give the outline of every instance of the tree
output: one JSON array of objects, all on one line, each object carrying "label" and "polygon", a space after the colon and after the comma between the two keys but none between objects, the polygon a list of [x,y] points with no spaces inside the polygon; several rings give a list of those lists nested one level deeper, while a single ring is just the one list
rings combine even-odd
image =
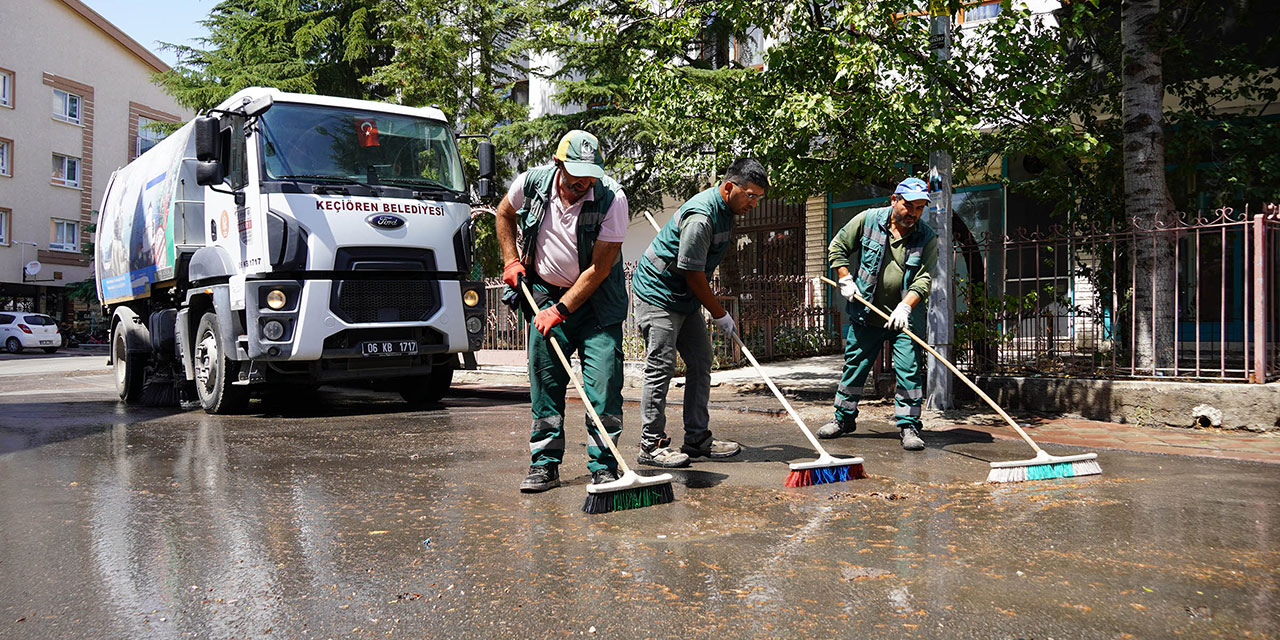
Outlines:
[{"label": "tree", "polygon": [[183,106],[197,110],[211,108],[241,89],[252,86],[270,86],[284,91],[369,99],[388,98],[390,91],[367,81],[373,70],[387,63],[394,50],[386,40],[384,26],[393,3],[377,0],[224,0],[215,6],[203,23],[210,35],[200,40],[205,49],[165,43],[161,47],[178,53],[178,61],[171,70],[157,74],[157,81]]},{"label": "tree", "polygon": [[[1160,0],[1127,0],[1122,4],[1123,74],[1124,188],[1128,213],[1140,227],[1151,228],[1174,212],[1165,179],[1163,112],[1164,92],[1161,57],[1155,47],[1159,31]],[[1166,233],[1152,233],[1149,238],[1141,235],[1135,243],[1137,280],[1144,285],[1135,287],[1134,296],[1136,366],[1140,369],[1153,369],[1173,366],[1175,340],[1173,296],[1175,270],[1172,242]]]}]

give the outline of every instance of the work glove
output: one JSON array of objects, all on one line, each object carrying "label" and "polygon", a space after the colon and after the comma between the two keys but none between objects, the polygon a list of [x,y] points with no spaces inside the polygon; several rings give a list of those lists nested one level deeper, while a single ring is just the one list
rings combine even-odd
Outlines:
[{"label": "work glove", "polygon": [[506,284],[514,289],[519,290],[519,286],[520,280],[525,277],[526,271],[520,260],[516,258],[506,264],[504,268],[502,279]]},{"label": "work glove", "polygon": [[840,294],[850,302],[855,302],[855,296],[859,293],[852,275],[847,275],[840,278],[839,283]]},{"label": "work glove", "polygon": [[565,308],[561,303],[558,303],[540,311],[534,316],[534,323],[535,327],[543,336],[547,336],[555,326],[567,319],[568,314],[560,311]]},{"label": "work glove", "polygon": [[901,331],[907,327],[910,315],[913,307],[904,301],[899,303],[890,315],[885,327],[892,331]]},{"label": "work glove", "polygon": [[713,321],[720,330],[725,333],[726,337],[730,337],[736,333],[736,325],[730,314],[726,312],[725,314],[717,318],[713,318]]}]

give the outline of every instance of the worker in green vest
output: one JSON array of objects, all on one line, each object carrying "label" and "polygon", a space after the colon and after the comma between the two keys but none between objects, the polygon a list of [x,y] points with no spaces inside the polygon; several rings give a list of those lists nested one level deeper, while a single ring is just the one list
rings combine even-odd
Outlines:
[{"label": "worker in green vest", "polygon": [[[554,337],[568,357],[578,352],[585,391],[610,436],[616,442],[622,431],[622,324],[627,315],[627,296],[620,254],[629,219],[627,197],[619,184],[604,175],[599,141],[592,134],[575,129],[561,138],[552,164],[533,168],[516,177],[497,210],[496,229],[505,266],[503,278],[509,288],[503,299],[518,300],[529,321],[528,354],[532,420],[530,440],[531,466],[519,489],[529,494],[560,486],[558,469],[565,451],[564,416],[568,375],[548,341]],[[586,415],[589,467],[594,485],[618,479],[616,460],[600,437],[592,420]],[[536,310],[528,308],[519,285],[527,284],[539,306]],[[517,249],[517,229],[522,243]]]},{"label": "worker in green vest", "polygon": [[[908,328],[917,335],[923,335],[926,323],[926,303],[931,289],[931,274],[937,259],[937,234],[920,219],[929,201],[928,185],[918,178],[907,178],[897,186],[888,207],[875,208],[859,213],[836,234],[828,248],[829,265],[835,271],[842,296],[846,297],[850,321],[845,338],[845,365],[835,397],[834,419],[817,430],[819,438],[835,438],[856,430],[857,406],[867,377],[886,340],[892,340],[894,373],[896,377],[895,416],[903,449],[921,451],[926,445],[920,436],[924,378],[922,349],[901,330]],[[855,299],[855,293],[883,310],[892,309],[887,322]]]},{"label": "worker in green vest", "polygon": [[[662,467],[687,467],[691,456],[715,459],[736,456],[741,450],[739,443],[715,439],[710,431],[708,407],[712,350],[702,312],[704,308],[727,339],[737,331],[734,321],[713,294],[708,280],[732,244],[734,218],[752,210],[769,186],[764,166],[756,159],[739,159],[729,167],[722,182],[690,198],[660,231],[639,261],[632,279],[636,322],[646,344],[642,401],[642,431],[638,463]],[[678,354],[687,365],[683,411],[684,433],[681,450],[672,449],[666,430],[666,397]]]}]

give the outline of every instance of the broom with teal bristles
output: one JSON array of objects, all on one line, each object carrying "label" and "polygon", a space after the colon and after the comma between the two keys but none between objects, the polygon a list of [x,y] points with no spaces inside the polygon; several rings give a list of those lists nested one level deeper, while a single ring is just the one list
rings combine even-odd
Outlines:
[{"label": "broom with teal bristles", "polygon": [[[1036,453],[1034,458],[1025,460],[990,463],[991,469],[986,482],[1014,482],[1102,474],[1096,453],[1090,453],[1066,456],[1052,456],[1039,447],[1017,423],[982,390],[950,362],[910,330],[905,328],[901,331],[934,356],[999,414]],[[889,316],[856,293],[855,299],[888,321]],[[826,284],[839,288],[839,284],[825,277],[820,277]]]},{"label": "broom with teal bristles", "polygon": [[[619,479],[608,483],[587,485],[588,494],[582,510],[590,515],[670,503],[674,501],[672,475],[666,473],[653,476],[640,476],[630,469],[603,424],[575,371],[556,340],[548,334],[547,339],[572,381],[600,437],[611,451],[623,473]],[[538,306],[526,284],[522,281],[520,287],[531,308],[537,310]]]},{"label": "broom with teal bristles", "polygon": [[[799,487],[848,481],[867,477],[863,465],[864,460],[860,457],[838,458],[830,454],[822,447],[801,418],[772,381],[765,373],[748,348],[735,331],[732,337],[757,372],[781,403],[819,454],[818,459],[808,462],[789,464],[790,471],[784,483],[785,487]],[[657,232],[661,228],[648,212],[643,213]]]}]

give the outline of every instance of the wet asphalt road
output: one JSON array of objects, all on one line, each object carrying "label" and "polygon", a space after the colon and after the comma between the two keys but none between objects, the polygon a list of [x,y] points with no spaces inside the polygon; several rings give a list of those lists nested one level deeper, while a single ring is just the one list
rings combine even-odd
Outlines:
[{"label": "wet asphalt road", "polygon": [[[924,453],[903,452],[881,422],[831,445],[833,452],[862,454],[870,479],[799,489],[784,489],[785,463],[814,457],[796,428],[784,418],[720,411],[711,414],[717,436],[739,440],[749,447],[739,458],[676,470],[675,504],[594,516],[580,512],[586,482],[584,433],[575,417],[561,488],[529,497],[515,490],[527,469],[528,398],[471,387],[433,410],[411,411],[392,394],[338,389],[270,404],[254,403],[249,414],[230,417],[119,406],[95,355],[92,366],[15,375],[15,361],[0,362],[0,638],[328,637],[459,638],[621,637],[1056,638],[1280,637],[1280,468],[1262,465],[1101,451],[1102,476],[1008,485],[983,485],[988,461],[1030,458],[1025,446],[968,432],[927,434]],[[628,405],[622,447],[634,453],[640,411]]]}]

